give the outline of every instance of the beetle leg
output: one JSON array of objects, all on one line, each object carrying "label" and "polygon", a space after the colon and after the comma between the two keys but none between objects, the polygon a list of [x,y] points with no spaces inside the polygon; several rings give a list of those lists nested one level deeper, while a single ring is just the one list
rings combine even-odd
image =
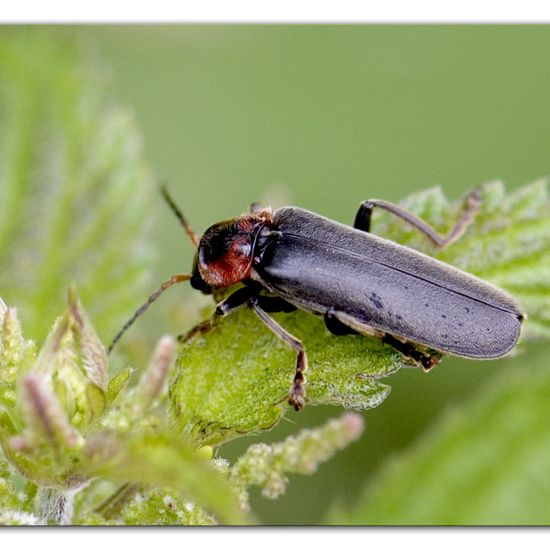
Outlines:
[{"label": "beetle leg", "polygon": [[204,335],[214,328],[217,324],[220,318],[228,315],[243,306],[253,297],[259,292],[259,288],[255,286],[246,286],[237,290],[224,300],[217,305],[214,315],[210,318],[198,324],[186,333],[178,336],[177,339],[180,343],[184,343],[199,335]]},{"label": "beetle leg", "polygon": [[297,308],[282,298],[275,296],[257,296],[258,304],[264,311],[273,313],[280,312],[289,313],[295,311]]},{"label": "beetle leg", "polygon": [[[380,339],[385,343],[390,345],[404,356],[412,359],[426,371],[430,370],[440,362],[440,357],[436,355],[430,355],[420,350],[411,343],[404,342],[387,333],[359,321],[351,315],[337,311],[332,308],[325,313],[325,322],[330,331],[336,334],[344,334],[357,333],[375,337]],[[334,328],[341,332],[336,332],[332,330]],[[329,323],[326,322],[328,317]],[[350,332],[342,332],[346,330]]]},{"label": "beetle leg", "polygon": [[435,355],[430,355],[421,351],[412,344],[405,342],[403,342],[389,334],[385,334],[382,339],[383,342],[389,344],[406,357],[412,358],[415,362],[420,364],[425,372],[427,372],[442,361],[440,357]]},{"label": "beetle leg", "polygon": [[216,323],[216,318],[211,318],[206,320],[199,323],[187,332],[183,334],[177,335],[177,341],[182,344],[187,342],[197,336],[206,334],[215,327]]},{"label": "beetle leg", "polygon": [[249,303],[250,306],[262,322],[277,336],[297,352],[297,359],[294,379],[289,394],[288,402],[297,411],[301,410],[305,404],[305,389],[306,379],[305,374],[308,364],[306,352],[302,342],[288,332],[264,311],[258,304],[257,299],[251,299]]},{"label": "beetle leg", "polygon": [[338,315],[334,308],[329,308],[331,309],[327,310],[324,316],[324,321],[327,329],[333,334],[339,336],[354,334],[358,334],[357,331],[352,328],[341,321],[338,317]]},{"label": "beetle leg", "polygon": [[[329,318],[330,328],[327,324],[327,328],[334,334],[340,335],[356,333],[381,339],[385,336],[385,332],[375,328],[361,321],[349,314],[330,308],[325,314],[325,323],[327,323],[327,317]],[[340,332],[333,332],[333,328]]]},{"label": "beetle leg", "polygon": [[432,242],[435,247],[441,249],[451,244],[460,238],[464,233],[468,227],[474,220],[480,208],[482,201],[481,193],[479,189],[475,189],[467,195],[464,206],[462,215],[456,224],[446,236],[442,236],[432,227],[427,223],[405,209],[397,205],[383,200],[373,199],[363,202],[360,206],[355,219],[354,228],[370,233],[372,210],[376,207],[381,208],[402,219],[414,227],[428,238]]},{"label": "beetle leg", "polygon": [[235,311],[246,304],[252,298],[256,297],[260,290],[258,286],[244,286],[234,292],[228,297],[219,303],[216,308],[215,315],[217,317],[223,317]]},{"label": "beetle leg", "polygon": [[258,202],[254,202],[250,204],[249,211],[250,214],[256,214],[262,210],[262,207],[260,203]]}]

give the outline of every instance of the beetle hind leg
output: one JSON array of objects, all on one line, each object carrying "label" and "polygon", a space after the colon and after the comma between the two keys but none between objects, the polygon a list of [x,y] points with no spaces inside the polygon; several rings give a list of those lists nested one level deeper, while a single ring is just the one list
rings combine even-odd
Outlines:
[{"label": "beetle hind leg", "polygon": [[335,310],[331,308],[325,314],[325,322],[329,330],[334,334],[340,335],[349,334],[360,334],[375,337],[390,345],[404,356],[413,360],[417,365],[422,367],[424,371],[428,371],[439,363],[441,359],[440,355],[426,353],[410,342],[404,342],[387,333],[368,325],[349,314]]},{"label": "beetle hind leg", "polygon": [[458,240],[465,232],[474,220],[480,209],[483,200],[480,189],[476,188],[467,195],[464,205],[462,215],[455,225],[446,236],[441,235],[430,225],[402,207],[393,203],[377,199],[373,199],[363,202],[360,206],[356,215],[353,227],[366,232],[370,232],[372,212],[375,207],[380,208],[400,218],[412,226],[429,239],[436,248],[442,249]]},{"label": "beetle hind leg", "polygon": [[385,334],[382,338],[382,341],[390,345],[404,356],[412,359],[421,366],[424,371],[427,372],[439,364],[442,358],[438,355],[431,355],[420,350],[412,344],[407,342],[403,342],[389,334]]}]

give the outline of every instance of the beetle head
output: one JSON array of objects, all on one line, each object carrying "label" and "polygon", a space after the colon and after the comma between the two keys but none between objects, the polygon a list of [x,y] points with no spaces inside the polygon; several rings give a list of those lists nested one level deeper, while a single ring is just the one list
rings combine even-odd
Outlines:
[{"label": "beetle head", "polygon": [[229,287],[249,277],[253,258],[255,242],[259,231],[271,219],[271,211],[265,210],[257,214],[244,216],[215,224],[208,229],[201,238],[196,256],[191,283],[194,288],[207,293],[213,288]]}]

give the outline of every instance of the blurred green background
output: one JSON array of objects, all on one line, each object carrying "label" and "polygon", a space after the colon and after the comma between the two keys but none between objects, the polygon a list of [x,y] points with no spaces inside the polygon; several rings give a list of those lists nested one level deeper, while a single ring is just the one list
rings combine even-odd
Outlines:
[{"label": "blurred green background", "polygon": [[[54,27],[50,32],[76,36],[108,66],[116,100],[133,111],[143,134],[147,159],[158,180],[166,180],[198,233],[214,222],[243,212],[251,201],[273,198],[274,203],[290,202],[344,222],[351,222],[360,201],[373,197],[396,201],[415,190],[440,185],[451,198],[457,198],[477,184],[501,178],[510,189],[550,173],[550,28],[543,26],[290,26],[167,26]],[[337,501],[352,502],[384,462],[414,442],[442,412],[463,402],[507,363],[544,362],[545,346],[533,344],[520,358],[480,363],[450,358],[430,375],[411,370],[400,372],[389,381],[394,391],[382,406],[364,414],[368,426],[363,439],[326,465],[312,478],[294,477],[285,496],[273,502],[254,495],[253,508],[263,523],[316,524]],[[149,206],[158,258],[153,270],[159,283],[174,273],[189,270],[193,249],[160,198]],[[191,295],[190,289],[177,288],[157,304],[153,313],[141,321],[152,342],[164,332],[177,332]],[[303,426],[316,425],[339,411],[328,408],[310,408],[293,415],[262,439],[277,440]],[[223,447],[222,455],[232,459],[252,442],[249,437]]]}]

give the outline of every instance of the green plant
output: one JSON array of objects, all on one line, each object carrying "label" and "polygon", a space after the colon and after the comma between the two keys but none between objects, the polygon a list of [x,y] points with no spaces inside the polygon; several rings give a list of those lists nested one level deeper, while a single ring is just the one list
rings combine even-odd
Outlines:
[{"label": "green plant", "polygon": [[[6,461],[19,473],[11,473],[7,463],[3,462],[2,522],[102,524],[131,523],[157,524],[168,523],[208,524],[216,522],[243,523],[250,521],[246,489],[251,485],[260,485],[267,496],[274,498],[284,491],[286,472],[312,473],[318,464],[358,437],[362,431],[361,417],[344,416],[317,430],[308,430],[277,445],[253,445],[233,467],[225,461],[212,458],[212,448],[202,445],[199,439],[175,432],[167,414],[165,388],[175,345],[171,336],[161,339],[147,369],[134,387],[128,388],[129,368],[108,379],[106,353],[75,293],[70,291],[67,311],[57,322],[40,352],[36,355],[33,344],[24,339],[16,312],[2,305],[0,313],[1,373],[2,404],[0,420],[0,440]],[[24,478],[30,493],[23,501],[14,486]],[[114,482],[106,499],[98,503],[105,489],[98,480]],[[75,516],[73,512],[75,494],[84,502]]]},{"label": "green plant", "polygon": [[145,292],[148,266],[152,257],[148,239],[147,211],[152,187],[152,177],[142,158],[141,138],[128,111],[114,104],[107,91],[105,76],[89,53],[76,47],[73,38],[54,38],[35,29],[7,29],[0,36],[0,114],[2,122],[0,137],[0,186],[2,193],[0,204],[0,284],[3,299],[17,305],[29,336],[42,341],[49,330],[49,324],[60,311],[66,289],[76,279],[83,299],[90,304],[96,327],[106,337],[116,331],[124,319],[124,311],[132,307],[134,293]]},{"label": "green plant", "polygon": [[[284,491],[289,473],[312,474],[316,466],[356,439],[362,431],[361,417],[351,412],[315,430],[307,430],[271,446],[261,443],[250,447],[233,465],[221,457],[226,441],[271,429],[289,411],[286,401],[295,356],[245,310],[224,320],[215,331],[186,343],[174,363],[175,346],[170,336],[161,339],[147,367],[139,349],[140,376],[125,365],[122,354],[108,361],[101,338],[111,336],[135,305],[135,296],[143,296],[151,247],[143,224],[152,180],[141,158],[138,135],[128,114],[112,105],[101,76],[70,40],[59,42],[40,32],[7,32],[0,42],[0,110],[8,116],[0,147],[6,193],[0,225],[0,293],[8,305],[0,304],[0,523],[179,524],[246,523],[255,521],[249,505],[249,487],[258,485],[265,497],[275,498]],[[544,180],[508,194],[500,182],[482,186],[483,208],[464,238],[437,255],[416,232],[383,214],[375,216],[376,233],[425,251],[507,289],[518,298],[529,314],[522,340],[549,338],[550,330],[550,205]],[[453,494],[451,485],[430,474],[430,450],[440,448],[440,463],[455,471],[462,466],[453,449],[474,439],[482,449],[492,441],[482,427],[473,431],[474,423],[488,417],[490,425],[506,425],[507,402],[535,428],[525,434],[528,449],[541,441],[538,458],[544,462],[547,450],[543,407],[546,384],[543,374],[532,384],[523,374],[501,382],[494,391],[467,408],[458,424],[443,422],[419,449],[384,473],[355,510],[335,510],[331,521],[346,523],[453,522],[452,510],[436,513]],[[320,320],[300,312],[276,318],[305,342],[309,355],[308,406],[327,404],[361,411],[380,405],[391,389],[383,380],[408,364],[398,352],[375,339],[356,336],[340,338],[328,334]],[[407,197],[402,204],[444,233],[458,217],[461,201],[449,202],[438,188]],[[45,337],[72,279],[79,285],[88,316],[74,290],[70,290],[67,309]],[[494,439],[493,454],[515,433],[505,432]],[[431,510],[418,501],[436,486]],[[425,492],[415,496],[416,479],[425,483]],[[408,500],[402,499],[402,487],[409,487]],[[531,388],[538,397],[533,407]],[[37,354],[35,342],[44,342]],[[473,465],[479,477],[486,473]]]},{"label": "green plant", "polygon": [[[0,145],[2,188],[0,243],[2,297],[20,311],[0,305],[0,438],[2,446],[0,496],[0,523],[165,523],[200,524],[216,522],[241,523],[252,521],[247,505],[246,487],[251,484],[263,485],[269,496],[284,490],[285,472],[311,472],[314,466],[360,434],[361,422],[347,418],[314,432],[307,432],[274,447],[253,448],[233,467],[216,457],[201,439],[175,431],[168,409],[164,385],[173,353],[173,341],[164,338],[138,384],[130,384],[132,369],[120,367],[120,354],[109,371],[104,347],[96,333],[112,335],[133,306],[128,298],[142,295],[151,256],[145,221],[151,178],[141,158],[140,138],[128,113],[111,103],[102,72],[87,52],[75,46],[73,39],[54,39],[46,32],[31,30],[4,31],[0,45],[0,108],[4,118]],[[55,311],[61,308],[63,289],[75,279],[95,321],[92,326],[73,289],[69,294],[69,308],[55,323],[38,354],[34,341],[43,341]],[[18,314],[33,340],[24,339]]]}]

